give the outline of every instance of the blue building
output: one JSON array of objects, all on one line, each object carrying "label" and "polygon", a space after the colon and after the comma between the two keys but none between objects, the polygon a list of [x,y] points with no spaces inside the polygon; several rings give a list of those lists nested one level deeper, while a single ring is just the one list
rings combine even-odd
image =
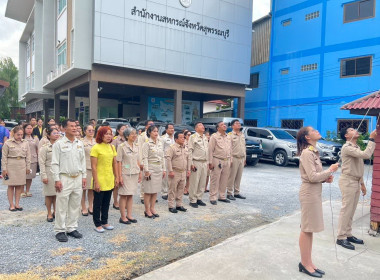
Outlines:
[{"label": "blue building", "polygon": [[[253,22],[251,82],[246,92],[245,115],[245,122],[252,125],[297,128],[307,124],[316,128],[325,136],[331,133],[336,133],[346,125],[358,126],[363,117],[351,115],[346,111],[339,110],[342,105],[376,90],[380,90],[380,17],[376,14],[380,9],[380,1],[370,0],[351,1],[347,0],[296,0],[290,1],[272,0],[271,14]],[[361,131],[365,132],[374,127],[376,122],[367,116],[361,127]]]}]

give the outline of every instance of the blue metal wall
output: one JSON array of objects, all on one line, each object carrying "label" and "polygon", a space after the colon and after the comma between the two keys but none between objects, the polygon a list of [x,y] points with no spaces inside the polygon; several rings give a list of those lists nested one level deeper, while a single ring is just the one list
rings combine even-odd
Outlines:
[{"label": "blue metal wall", "polygon": [[[305,125],[311,125],[319,129],[322,135],[326,135],[326,131],[337,131],[337,119],[361,119],[361,116],[350,115],[348,111],[343,111],[339,109],[342,105],[380,88],[380,18],[377,14],[380,10],[380,0],[376,1],[375,17],[343,24],[343,4],[355,1],[345,0],[310,0],[304,1],[296,0],[290,1],[272,0],[272,25],[270,53],[270,61],[265,64],[255,66],[251,68],[251,73],[260,73],[259,88],[246,92],[245,119],[258,119],[258,126],[281,126],[281,119],[303,119]],[[372,55],[372,74],[368,76],[344,78],[340,78],[340,64],[342,59],[367,55]],[[319,67],[315,70],[301,72],[301,65],[317,63]],[[304,15],[319,11],[319,17],[306,21]],[[289,26],[283,26],[282,22],[289,19],[293,20]],[[281,69],[289,69],[289,74],[281,75]]]}]

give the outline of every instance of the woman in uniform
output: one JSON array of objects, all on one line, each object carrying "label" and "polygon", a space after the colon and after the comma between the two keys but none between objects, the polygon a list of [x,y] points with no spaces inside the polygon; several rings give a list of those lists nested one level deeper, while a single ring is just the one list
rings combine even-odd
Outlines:
[{"label": "woman in uniform", "polygon": [[[137,191],[138,184],[141,180],[140,164],[138,159],[139,155],[138,147],[135,142],[137,137],[137,133],[135,129],[131,128],[126,128],[123,133],[124,137],[127,141],[118,146],[116,159],[118,163],[120,188],[119,186],[118,193],[121,199],[119,200],[121,217],[118,222],[125,224],[135,223],[138,221],[133,218],[132,214],[133,196]],[[125,209],[127,209],[127,215],[125,210]]]},{"label": "woman in uniform", "polygon": [[152,218],[158,217],[160,216],[156,213],[155,206],[157,194],[161,189],[162,183],[162,179],[166,176],[166,171],[164,155],[163,146],[162,142],[158,138],[158,129],[155,125],[148,127],[147,131],[148,141],[143,144],[142,149],[142,156],[144,172],[144,176],[142,181],[144,192],[145,217]]},{"label": "woman in uniform", "polygon": [[110,200],[114,186],[119,184],[118,178],[119,180],[116,158],[117,153],[114,146],[111,144],[112,140],[112,131],[109,126],[99,127],[96,137],[97,144],[94,145],[90,152],[93,179],[94,183],[93,188],[94,192],[93,219],[95,226],[95,231],[99,233],[104,232],[104,229],[109,230],[115,228],[108,223],[108,216]]},{"label": "woman in uniform", "polygon": [[[118,123],[116,130],[116,134],[112,142],[112,145],[114,145],[116,150],[118,149],[118,146],[126,141],[123,135],[123,131],[125,130],[126,126],[125,124],[120,123],[119,125]],[[114,209],[119,210],[118,190],[118,188],[120,186],[115,186],[114,190],[113,191],[113,200],[114,198],[113,207]]]},{"label": "woman in uniform", "polygon": [[299,169],[300,169],[302,184],[300,189],[299,196],[301,207],[301,231],[299,239],[299,244],[301,256],[301,261],[299,264],[299,271],[314,277],[322,277],[325,273],[314,265],[312,261],[312,245],[314,232],[320,232],[324,230],[322,206],[322,183],[331,183],[333,179],[332,173],[338,169],[339,163],[331,165],[327,170],[323,170],[318,149],[316,148],[317,142],[321,137],[318,131],[309,126],[301,128],[297,134],[297,148],[300,159]]},{"label": "woman in uniform", "polygon": [[[84,127],[85,135],[85,136],[82,141],[83,141],[86,160],[87,177],[86,178],[86,190],[83,191],[82,202],[82,215],[84,216],[88,216],[88,213],[92,215],[93,211],[93,194],[92,175],[91,162],[90,157],[90,153],[92,148],[96,143],[95,139],[94,138],[94,128],[92,125],[88,125]],[[86,195],[87,193],[88,207],[87,209],[86,202]]]},{"label": "woman in uniform", "polygon": [[[26,175],[30,173],[31,156],[29,147],[28,142],[23,139],[23,129],[20,125],[13,128],[13,136],[9,140],[4,143],[2,150],[2,168],[3,184],[8,186],[7,193],[10,207],[9,208],[10,211],[22,211],[23,209],[19,204],[21,193],[23,189],[26,182]],[[14,204],[13,199],[16,199]]]},{"label": "woman in uniform", "polygon": [[[60,138],[59,132],[56,128],[52,128],[48,127],[46,131],[46,136],[49,140],[49,142],[43,145],[39,151],[39,155],[38,158],[39,162],[41,179],[43,183],[43,194],[45,197],[45,204],[47,208],[47,222],[53,222],[55,217],[56,193],[55,185],[55,181],[53,175],[51,171],[52,149],[53,144]],[[53,205],[53,213],[51,209]]]},{"label": "woman in uniform", "polygon": [[30,193],[30,189],[32,182],[32,178],[33,180],[36,176],[37,167],[38,159],[38,151],[39,141],[38,137],[34,137],[33,134],[33,126],[30,124],[26,124],[23,126],[24,134],[24,139],[29,145],[31,156],[31,171],[26,177],[26,189],[24,193],[22,193],[21,197],[32,197],[32,194]]},{"label": "woman in uniform", "polygon": [[[188,142],[190,138],[191,134],[191,132],[189,130],[185,129],[183,133],[184,133],[185,139],[185,144],[184,144],[187,149],[188,147]],[[189,184],[190,182],[189,177],[186,177],[186,184],[184,190],[184,195],[188,196],[189,194]]]}]

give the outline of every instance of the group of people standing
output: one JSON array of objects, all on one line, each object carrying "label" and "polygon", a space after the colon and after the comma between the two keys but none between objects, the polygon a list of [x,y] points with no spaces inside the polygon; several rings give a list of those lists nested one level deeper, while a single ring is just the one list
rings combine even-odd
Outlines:
[{"label": "group of people standing", "polygon": [[37,162],[39,166],[47,210],[47,222],[55,221],[54,230],[58,241],[66,242],[69,235],[77,239],[83,236],[77,231],[80,212],[84,216],[92,215],[96,232],[100,233],[114,228],[108,221],[109,206],[113,195],[113,208],[120,210],[120,223],[125,224],[138,223],[132,214],[133,195],[137,193],[139,183],[141,183],[141,200],[145,207],[144,216],[153,219],[160,217],[155,208],[158,193],[162,191],[162,198],[168,200],[168,209],[171,213],[186,212],[183,202],[183,195],[189,194],[190,206],[194,208],[207,205],[202,199],[210,176],[210,203],[215,206],[218,201],[228,203],[236,198],[245,199],[240,193],[240,182],[245,160],[245,141],[240,122],[235,119],[231,124],[233,131],[227,134],[227,126],[222,121],[216,125],[217,132],[208,139],[202,123],[195,123],[195,134],[191,135],[190,131],[174,131],[174,124],[165,125],[165,134],[160,136],[154,122],[149,120],[145,122],[145,131],[139,135],[135,129],[122,124],[117,127],[115,138],[109,125],[103,124],[95,129],[95,123],[90,123],[83,128],[84,133],[83,138],[78,135],[78,121],[68,119],[58,125],[51,119],[47,128],[29,123],[14,127],[8,140],[4,143],[2,158],[4,182],[8,187],[9,211],[22,211],[20,200],[22,192],[27,197],[31,196],[30,187],[37,170]]}]

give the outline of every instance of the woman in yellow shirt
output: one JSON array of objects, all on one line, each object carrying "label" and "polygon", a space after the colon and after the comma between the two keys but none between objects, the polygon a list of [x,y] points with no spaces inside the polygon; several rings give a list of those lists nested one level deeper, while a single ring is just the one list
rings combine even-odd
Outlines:
[{"label": "woman in yellow shirt", "polygon": [[[95,144],[91,150],[90,157],[91,155],[91,165],[94,184],[93,220],[95,225],[95,231],[100,233],[104,232],[104,229],[111,230],[115,228],[108,223],[108,216],[110,200],[114,186],[119,184],[118,177],[119,179],[116,158],[117,153],[115,147],[111,144],[112,140],[112,131],[110,127],[103,126],[97,131],[96,140],[97,144]],[[102,170],[98,174],[97,170]]]}]

